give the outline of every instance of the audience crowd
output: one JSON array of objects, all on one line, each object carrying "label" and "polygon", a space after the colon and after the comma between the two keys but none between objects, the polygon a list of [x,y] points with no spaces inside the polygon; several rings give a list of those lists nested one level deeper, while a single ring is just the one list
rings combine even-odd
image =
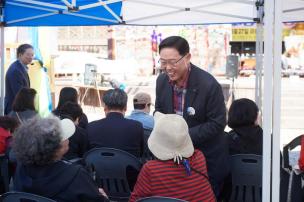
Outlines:
[{"label": "audience crowd", "polygon": [[[70,201],[107,201],[111,199],[110,189],[102,189],[108,185],[97,183],[98,173],[92,165],[87,165],[83,159],[89,150],[101,147],[113,148],[125,151],[141,162],[142,167],[139,173],[129,169],[125,171],[131,191],[129,201],[134,202],[144,197],[157,196],[170,197],[190,201],[222,201],[229,200],[222,195],[229,196],[231,179],[230,180],[228,155],[241,154],[253,154],[262,155],[262,140],[263,132],[259,124],[259,109],[253,101],[245,98],[233,101],[228,112],[228,125],[232,130],[227,133],[223,132],[226,125],[226,110],[223,95],[219,84],[212,75],[197,67],[190,62],[189,43],[181,37],[173,36],[163,40],[160,45],[160,65],[162,72],[158,77],[156,84],[156,98],[154,116],[150,115],[153,103],[149,94],[142,92],[137,93],[133,99],[133,110],[130,115],[126,115],[128,99],[127,93],[122,89],[116,88],[108,90],[102,95],[102,100],[105,118],[88,123],[88,119],[78,102],[79,97],[77,90],[71,87],[64,87],[60,92],[58,104],[49,117],[43,119],[37,114],[34,103],[36,91],[28,86],[22,87],[15,96],[7,115],[0,117],[0,153],[9,158],[10,162],[10,173],[13,177],[13,190],[27,192],[51,198],[59,202]],[[144,150],[148,150],[151,155],[148,159],[144,155]]]}]

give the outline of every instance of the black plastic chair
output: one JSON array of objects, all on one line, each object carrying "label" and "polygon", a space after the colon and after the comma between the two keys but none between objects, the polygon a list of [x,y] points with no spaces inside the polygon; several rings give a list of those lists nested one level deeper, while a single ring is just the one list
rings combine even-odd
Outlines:
[{"label": "black plastic chair", "polygon": [[8,192],[9,190],[9,178],[10,180],[9,173],[9,161],[7,156],[5,155],[0,155],[0,169],[1,181],[2,185],[0,186],[3,186],[3,190],[4,192]]},{"label": "black plastic chair", "polygon": [[0,196],[0,201],[3,202],[24,202],[22,201],[31,202],[57,202],[53,200],[48,198],[44,197],[29,193],[21,192],[7,192]]},{"label": "black plastic chair", "polygon": [[137,177],[142,165],[139,160],[134,156],[124,151],[118,149],[110,148],[102,148],[96,148],[89,151],[84,155],[84,160],[88,168],[89,167],[93,167],[94,172],[96,173],[94,178],[98,185],[102,187],[108,195],[111,200],[120,201],[127,201],[131,193],[131,189],[129,184],[130,176],[134,181],[134,185]]},{"label": "black plastic chair", "polygon": [[[303,174],[301,174],[297,175],[293,169],[289,162],[289,153],[298,146],[301,146],[301,138],[304,137],[303,135],[300,135],[292,140],[292,141],[283,147],[283,169],[284,175],[288,175],[289,177],[287,192],[287,193],[284,193],[284,200],[286,197],[285,201],[290,202],[303,202],[304,198],[304,189],[302,185],[303,178]],[[282,190],[284,191],[286,192],[286,190]],[[284,188],[286,187],[285,185]]]},{"label": "black plastic chair", "polygon": [[179,199],[167,197],[160,197],[157,196],[153,197],[148,197],[142,198],[136,201],[139,202],[186,202],[186,201]]},{"label": "black plastic chair", "polygon": [[289,163],[289,152],[294,149],[298,146],[302,145],[301,144],[301,139],[303,135],[301,135],[295,138],[289,143],[283,147],[283,168],[288,169],[291,171],[292,170],[292,166]]},{"label": "black plastic chair", "polygon": [[148,129],[144,129],[144,149],[142,159],[143,162],[147,162],[146,161],[154,159],[154,157],[150,150],[149,150],[147,142],[150,135],[152,131]]},{"label": "black plastic chair", "polygon": [[262,200],[262,156],[258,155],[248,154],[239,154],[237,155],[232,155],[230,158],[231,165],[232,185],[232,191],[230,199],[230,202],[261,202]]}]

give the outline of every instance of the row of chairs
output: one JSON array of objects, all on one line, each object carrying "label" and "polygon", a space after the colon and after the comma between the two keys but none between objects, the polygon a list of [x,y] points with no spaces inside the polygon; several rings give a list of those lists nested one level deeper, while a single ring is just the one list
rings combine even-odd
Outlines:
[{"label": "row of chairs", "polygon": [[[83,162],[93,168],[92,171],[93,176],[100,186],[109,194],[110,200],[121,201],[127,201],[131,193],[131,189],[128,183],[127,175],[126,173],[127,167],[131,167],[139,172],[142,165],[139,159],[128,153],[119,149],[107,148],[97,148],[91,150],[84,155]],[[262,187],[262,157],[258,155],[244,154],[236,155],[231,156],[230,162],[232,173],[232,193],[229,201],[236,201],[257,202],[261,201],[262,197],[261,191]],[[5,191],[8,192],[8,159],[4,157],[0,157],[1,163],[1,177],[5,185]],[[290,168],[288,162],[288,151],[295,147],[295,143],[293,141],[292,143],[284,147],[283,156],[284,167]],[[285,199],[280,201],[286,201]]]},{"label": "row of chairs", "polygon": [[[28,202],[57,202],[53,200],[48,198],[33,194],[29,193],[21,192],[8,192],[0,196],[0,201],[3,202],[22,202],[26,200]],[[165,197],[147,197],[139,200],[136,202],[186,202],[183,200],[173,198]]]}]

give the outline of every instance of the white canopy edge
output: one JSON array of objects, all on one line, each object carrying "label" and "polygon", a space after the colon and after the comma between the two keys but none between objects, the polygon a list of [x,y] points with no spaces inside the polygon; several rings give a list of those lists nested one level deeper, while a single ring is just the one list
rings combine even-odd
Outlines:
[{"label": "white canopy edge", "polygon": [[177,25],[200,24],[205,24],[241,22],[252,22],[256,15],[255,0],[208,0],[210,1],[194,0],[190,1],[184,0],[168,0],[164,1],[160,0],[125,0],[123,3],[122,14],[125,24],[130,25]]}]

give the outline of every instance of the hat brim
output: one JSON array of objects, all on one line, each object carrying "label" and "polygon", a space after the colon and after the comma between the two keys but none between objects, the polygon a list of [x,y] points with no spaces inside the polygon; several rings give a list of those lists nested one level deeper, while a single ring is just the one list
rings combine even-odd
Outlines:
[{"label": "hat brim", "polygon": [[62,135],[62,141],[66,140],[72,136],[75,132],[76,128],[74,123],[69,119],[65,118],[60,121],[60,125],[61,125],[62,132],[61,137]]},{"label": "hat brim", "polygon": [[152,131],[150,136],[148,140],[148,147],[152,153],[155,157],[161,160],[168,160],[172,159],[178,154],[185,158],[188,158],[193,155],[194,151],[194,149],[190,136],[187,137],[184,142],[181,146],[179,150],[180,151],[173,151],[161,143],[156,140],[159,138],[155,138],[156,136],[153,131]]}]

